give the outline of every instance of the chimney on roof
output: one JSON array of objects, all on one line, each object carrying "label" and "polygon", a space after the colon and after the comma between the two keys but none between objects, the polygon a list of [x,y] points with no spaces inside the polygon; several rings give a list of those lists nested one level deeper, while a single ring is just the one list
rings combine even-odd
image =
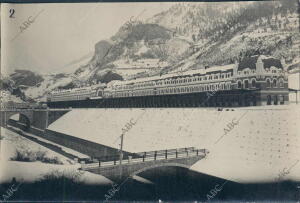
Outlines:
[{"label": "chimney on roof", "polygon": [[210,67],[207,65],[206,64],[205,69],[208,69]]}]

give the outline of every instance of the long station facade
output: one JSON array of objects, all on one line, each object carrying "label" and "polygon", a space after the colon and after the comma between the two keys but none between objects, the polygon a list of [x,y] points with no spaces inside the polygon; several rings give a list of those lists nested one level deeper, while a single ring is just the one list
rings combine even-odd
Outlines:
[{"label": "long station facade", "polygon": [[49,107],[63,108],[68,107],[79,108],[94,107],[105,108],[132,108],[137,107],[141,108],[148,107],[152,108],[157,107],[234,107],[251,106],[274,105],[282,105],[288,103],[288,80],[287,73],[281,60],[272,57],[261,55],[254,55],[256,56],[247,57],[238,63],[221,66],[208,67],[201,69],[170,73],[163,75],[124,81],[113,81],[105,85],[102,84],[83,88],[84,94],[81,94],[81,88],[55,91],[48,95],[47,102]]}]

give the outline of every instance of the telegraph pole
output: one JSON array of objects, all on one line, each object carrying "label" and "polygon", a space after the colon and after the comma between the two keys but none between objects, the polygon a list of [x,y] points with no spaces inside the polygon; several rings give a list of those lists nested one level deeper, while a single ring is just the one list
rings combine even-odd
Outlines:
[{"label": "telegraph pole", "polygon": [[296,104],[298,104],[298,93],[300,90],[300,67],[298,67],[298,71],[299,75],[298,73],[299,77],[299,86],[297,90],[296,91]]},{"label": "telegraph pole", "polygon": [[119,173],[120,177],[121,180],[122,176],[122,166],[123,152],[123,141],[124,135],[122,132],[121,137],[120,151],[119,149],[120,154],[119,157],[120,155],[119,159],[120,158],[119,160],[120,174]]}]

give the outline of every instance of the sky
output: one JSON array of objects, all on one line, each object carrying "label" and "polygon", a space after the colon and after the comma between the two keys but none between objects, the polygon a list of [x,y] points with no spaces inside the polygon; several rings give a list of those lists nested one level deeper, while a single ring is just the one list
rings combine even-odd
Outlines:
[{"label": "sky", "polygon": [[[77,69],[78,65],[70,66],[66,67],[66,65],[87,55],[92,55],[96,43],[101,40],[108,39],[117,32],[119,28],[133,16],[143,20],[148,18],[171,7],[175,3],[158,3],[90,3],[38,4],[2,4],[1,13],[1,48],[2,52],[1,57],[1,73],[5,75],[11,73],[15,69],[25,69],[34,71],[40,73],[67,72],[71,72]],[[30,23],[23,24],[27,21]]]}]

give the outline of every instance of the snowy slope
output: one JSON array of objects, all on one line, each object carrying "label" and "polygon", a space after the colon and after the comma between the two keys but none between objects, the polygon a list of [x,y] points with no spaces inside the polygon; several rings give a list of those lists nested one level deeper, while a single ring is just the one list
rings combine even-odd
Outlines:
[{"label": "snowy slope", "polygon": [[[184,109],[95,109],[74,109],[49,126],[49,129],[119,149],[120,136],[124,127],[132,119],[136,124],[124,135],[124,150],[130,152],[138,152],[188,147],[206,148],[210,151],[208,157],[195,164],[191,169],[207,174],[224,178],[238,182],[257,182],[274,181],[279,171],[294,164],[299,159],[300,147],[300,130],[299,126],[300,112],[298,106],[270,106],[269,109],[260,107],[254,108],[242,108],[231,111],[218,112],[214,108],[209,110],[196,108]],[[224,133],[224,129],[233,119],[237,120],[243,116],[238,125],[218,142],[216,142]],[[300,180],[298,172],[300,168],[299,163],[286,178]]]},{"label": "snowy slope", "polygon": [[[10,182],[14,176],[18,181],[22,179],[22,182],[32,182],[38,180],[46,174],[54,172],[56,173],[59,172],[63,174],[68,177],[71,177],[72,174],[78,174],[78,181],[81,181],[87,184],[111,184],[112,182],[105,177],[87,172],[79,172],[78,169],[82,166],[79,164],[69,164],[71,163],[68,159],[61,155],[23,137],[9,130],[5,129],[1,127],[1,134],[2,138],[1,142],[0,165],[0,183]],[[38,162],[28,162],[10,161],[10,158],[14,156],[15,149],[21,150],[21,151],[26,149],[32,151],[45,151],[48,158],[58,157],[60,161],[64,163],[63,165],[49,164]]]}]

